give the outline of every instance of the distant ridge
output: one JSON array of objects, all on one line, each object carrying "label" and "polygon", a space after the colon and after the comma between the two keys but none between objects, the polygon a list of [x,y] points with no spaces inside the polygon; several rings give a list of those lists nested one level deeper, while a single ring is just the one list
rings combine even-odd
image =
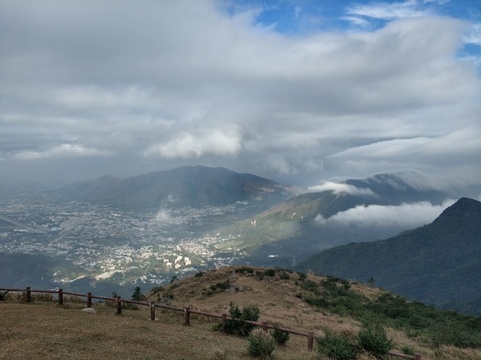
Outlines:
[{"label": "distant ridge", "polygon": [[481,272],[481,202],[468,198],[462,198],[449,207],[432,223],[416,229],[404,232],[397,236],[385,240],[366,243],[355,243],[330,249],[313,256],[298,266],[298,270],[304,271],[311,270],[317,273],[331,275],[363,282],[374,281],[376,285],[423,302],[472,314],[481,315],[481,284],[478,279]]},{"label": "distant ridge", "polygon": [[197,207],[209,205],[218,206],[230,204],[240,201],[255,200],[263,200],[275,198],[285,199],[290,190],[289,187],[252,174],[241,174],[225,168],[211,168],[203,166],[187,166],[171,170],[154,172],[142,175],[121,179],[110,176],[105,176],[95,179],[67,185],[55,190],[56,192],[73,199],[95,203],[116,205],[137,208],[157,208],[161,206],[188,206]]},{"label": "distant ridge", "polygon": [[[399,206],[403,204],[426,202],[431,206],[440,205],[448,199],[448,194],[433,189],[429,183],[425,183],[423,175],[413,170],[393,173],[380,174],[364,179],[353,179],[335,183],[330,182],[311,188],[309,192],[293,196],[248,219],[244,219],[217,228],[212,232],[223,234],[242,234],[229,242],[225,242],[225,246],[245,249],[256,262],[264,266],[289,266],[294,262],[293,258],[304,260],[308,257],[325,249],[353,242],[372,241],[391,237],[408,228],[401,222],[387,226],[379,224],[363,227],[361,232],[358,226],[346,226],[322,221],[335,215],[357,207],[380,206]],[[431,221],[433,217],[423,223]],[[420,221],[417,225],[424,224]]]}]

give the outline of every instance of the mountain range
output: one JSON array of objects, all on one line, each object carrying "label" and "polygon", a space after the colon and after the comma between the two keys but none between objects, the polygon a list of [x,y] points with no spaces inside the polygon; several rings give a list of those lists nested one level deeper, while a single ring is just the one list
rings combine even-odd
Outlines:
[{"label": "mountain range", "polygon": [[272,199],[277,200],[282,199],[292,192],[292,188],[252,174],[242,174],[223,168],[210,168],[202,166],[187,166],[166,171],[160,171],[121,179],[111,176],[104,176],[99,178],[66,185],[56,189],[53,191],[72,199],[100,204],[116,205],[129,208],[140,209],[153,209],[161,207],[173,207],[190,206],[194,207],[211,206],[219,206],[247,200],[267,202]]},{"label": "mountain range", "polygon": [[385,240],[361,243],[354,243],[329,249],[311,257],[296,267],[301,271],[310,271],[362,282],[370,282],[394,292],[422,302],[474,314],[481,315],[481,285],[478,278],[481,273],[481,213],[481,202],[472,199],[461,198],[453,205],[444,210],[441,215],[429,224],[400,234]]},{"label": "mountain range", "polygon": [[[236,247],[246,251],[259,263],[264,266],[284,266],[292,263],[294,257],[301,260],[312,254],[331,247],[348,243],[377,240],[387,238],[407,229],[405,222],[400,220],[387,224],[381,221],[374,221],[364,224],[361,218],[354,224],[343,221],[331,221],[344,214],[358,216],[371,208],[381,212],[388,209],[393,211],[409,204],[425,204],[425,208],[440,207],[449,198],[448,194],[414,183],[408,179],[415,178],[418,174],[412,172],[395,174],[379,174],[369,178],[360,180],[349,180],[320,187],[317,192],[315,187],[308,192],[296,195],[278,203],[266,210],[246,219],[241,219],[215,229],[215,233],[226,235],[233,234],[237,235],[233,241],[226,241],[225,247]],[[420,226],[423,217],[419,216],[417,220]],[[377,215],[365,215],[372,217]]]}]

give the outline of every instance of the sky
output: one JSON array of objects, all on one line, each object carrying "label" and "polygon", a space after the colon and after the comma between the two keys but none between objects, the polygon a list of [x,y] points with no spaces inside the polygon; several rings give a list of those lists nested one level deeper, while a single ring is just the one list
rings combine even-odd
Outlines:
[{"label": "sky", "polygon": [[481,0],[340,1],[336,0],[287,0],[265,1],[243,0],[135,0],[0,0],[0,182],[68,182],[107,175],[124,177],[189,165],[220,166],[306,187],[346,178],[363,178],[379,173],[398,171],[419,172],[435,186],[460,189],[481,184]]}]

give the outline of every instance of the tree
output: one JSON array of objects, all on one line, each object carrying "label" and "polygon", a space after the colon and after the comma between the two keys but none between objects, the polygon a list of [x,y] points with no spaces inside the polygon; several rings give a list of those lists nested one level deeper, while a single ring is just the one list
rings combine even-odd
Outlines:
[{"label": "tree", "polygon": [[131,297],[132,300],[139,301],[144,301],[146,300],[146,296],[142,293],[140,288],[138,285],[136,288],[135,286],[134,292]]}]

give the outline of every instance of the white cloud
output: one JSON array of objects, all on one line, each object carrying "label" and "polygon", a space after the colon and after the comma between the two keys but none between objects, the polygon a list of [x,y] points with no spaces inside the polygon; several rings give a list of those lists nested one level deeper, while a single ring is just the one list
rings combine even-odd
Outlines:
[{"label": "white cloud", "polygon": [[468,32],[464,38],[464,42],[468,44],[473,44],[481,46],[481,23],[474,23],[476,24],[472,24],[472,25],[468,31]]},{"label": "white cloud", "polygon": [[14,159],[25,160],[36,160],[44,158],[51,158],[74,157],[97,156],[103,156],[108,155],[108,153],[94,149],[84,147],[80,145],[72,144],[62,144],[55,147],[42,151],[37,151],[33,150],[20,152],[15,154],[12,156]]},{"label": "white cloud", "polygon": [[336,194],[345,193],[353,195],[367,196],[374,197],[378,196],[370,189],[366,188],[358,188],[352,185],[343,183],[325,182],[324,184],[309,187],[307,191],[312,192],[332,191]]},{"label": "white cloud", "polygon": [[237,129],[233,128],[224,130],[218,129],[214,129],[211,131],[203,131],[200,133],[193,134],[189,132],[183,132],[175,136],[167,142],[163,144],[159,144],[149,147],[145,152],[145,156],[156,156],[170,158],[176,158],[199,157],[207,154],[220,156],[223,155],[233,155],[239,151],[241,147],[241,136]]},{"label": "white cloud", "polygon": [[344,20],[345,20],[356,26],[363,27],[365,28],[370,26],[370,23],[366,20],[360,17],[356,16],[344,16],[340,18]]},{"label": "white cloud", "polygon": [[396,206],[384,206],[380,205],[358,206],[336,214],[326,219],[320,214],[315,220],[322,225],[350,226],[352,225],[361,227],[380,226],[390,227],[399,226],[410,228],[421,226],[433,222],[440,214],[444,210],[456,202],[453,200],[447,200],[441,205],[433,205],[428,202],[421,202]]},{"label": "white cloud", "polygon": [[425,16],[429,13],[425,10],[419,9],[417,0],[407,0],[403,2],[387,3],[374,3],[351,6],[347,8],[347,13],[353,15],[370,17],[371,18],[392,20],[393,19]]},{"label": "white cloud", "polygon": [[[280,178],[312,184],[335,176],[356,177],[398,169],[422,169],[434,173],[463,166],[480,168],[475,134],[479,123],[481,84],[474,62],[459,59],[455,56],[462,45],[466,23],[448,16],[418,17],[426,13],[420,2],[409,1],[349,7],[345,19],[366,25],[357,31],[311,31],[288,36],[275,32],[275,26],[260,28],[255,26],[262,6],[251,9],[236,2],[197,0],[194,7],[189,1],[77,1],[46,0],[41,2],[0,1],[0,95],[2,110],[0,117],[0,152],[3,157],[1,173],[22,167],[13,163],[23,158],[45,159],[63,154],[69,158],[57,172],[84,176],[85,172],[73,154],[95,154],[99,169],[115,176],[195,164],[221,166],[276,179]],[[369,20],[386,18],[395,19],[373,32],[367,26]],[[63,149],[57,144],[81,144],[82,148]],[[309,8],[303,6],[300,17],[309,16]],[[234,6],[233,14],[224,10]]]}]

